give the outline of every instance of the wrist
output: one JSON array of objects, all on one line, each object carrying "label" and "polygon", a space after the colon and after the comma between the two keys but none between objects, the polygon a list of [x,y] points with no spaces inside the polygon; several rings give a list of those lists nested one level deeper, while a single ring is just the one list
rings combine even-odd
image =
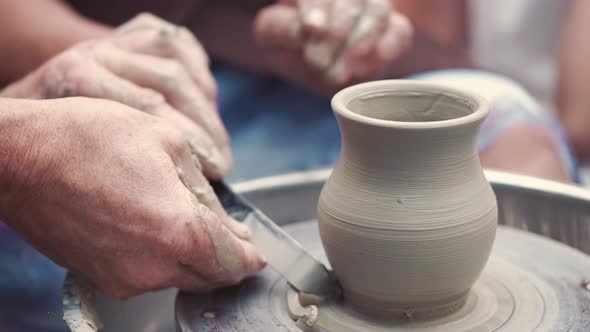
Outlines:
[{"label": "wrist", "polygon": [[41,122],[39,114],[43,111],[38,108],[39,102],[25,100],[9,99],[0,98],[0,219],[12,224],[13,218],[26,204],[26,198],[31,195],[27,188],[31,188],[38,184],[40,174],[44,173],[43,169],[48,165],[39,158],[39,152],[42,148],[40,144],[43,140],[43,132],[39,130]]}]

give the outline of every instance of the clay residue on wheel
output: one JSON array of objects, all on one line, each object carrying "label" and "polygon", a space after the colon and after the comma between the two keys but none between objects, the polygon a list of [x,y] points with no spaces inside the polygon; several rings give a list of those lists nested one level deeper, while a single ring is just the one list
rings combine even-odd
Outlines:
[{"label": "clay residue on wheel", "polygon": [[70,273],[66,277],[62,291],[63,317],[71,332],[96,332],[103,327],[96,313],[94,306],[95,296],[94,289],[90,284]]}]

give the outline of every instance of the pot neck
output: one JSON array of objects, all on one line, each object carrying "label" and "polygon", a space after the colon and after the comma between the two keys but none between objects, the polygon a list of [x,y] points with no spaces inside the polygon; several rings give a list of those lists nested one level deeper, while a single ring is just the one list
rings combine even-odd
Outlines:
[{"label": "pot neck", "polygon": [[340,163],[349,168],[365,173],[388,175],[411,179],[419,178],[424,179],[434,172],[444,172],[451,177],[463,177],[473,172],[481,172],[477,151],[477,135],[481,121],[445,127],[430,128],[401,128],[380,126],[359,122],[352,119],[337,115],[342,137],[342,151]]}]

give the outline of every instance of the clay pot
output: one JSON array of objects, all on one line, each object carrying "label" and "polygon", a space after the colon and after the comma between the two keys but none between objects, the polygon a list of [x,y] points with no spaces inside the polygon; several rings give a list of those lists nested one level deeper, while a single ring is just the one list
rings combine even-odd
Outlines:
[{"label": "clay pot", "polygon": [[497,208],[495,196],[482,171],[478,157],[476,141],[479,127],[489,111],[487,102],[476,95],[438,85],[411,81],[389,80],[366,83],[346,88],[335,95],[331,103],[342,134],[342,149],[340,159],[321,193],[318,210],[318,218],[322,242],[332,267],[343,286],[346,300],[363,311],[388,317],[426,318],[441,315],[460,308],[470,288],[478,277],[487,261],[494,240],[497,223]]}]

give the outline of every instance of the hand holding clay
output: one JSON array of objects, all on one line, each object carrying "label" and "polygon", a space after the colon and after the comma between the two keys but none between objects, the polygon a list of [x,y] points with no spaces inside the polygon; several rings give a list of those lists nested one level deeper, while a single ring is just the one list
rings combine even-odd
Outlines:
[{"label": "hand holding clay", "polygon": [[55,98],[71,96],[81,96],[113,100],[164,118],[184,132],[203,164],[203,170],[208,177],[220,178],[228,172],[232,166],[229,138],[216,109],[216,86],[208,67],[208,59],[201,45],[187,29],[179,27],[148,14],[142,14],[115,30],[106,38],[84,42],[56,56],[34,72],[0,92],[0,96],[19,98]]},{"label": "hand holding clay", "polygon": [[37,248],[60,264],[83,275],[108,294],[118,297],[127,297],[151,290],[172,286],[187,290],[200,291],[236,283],[261,269],[266,264],[253,245],[247,241],[249,233],[246,227],[232,219],[226,214],[200,170],[200,160],[189,147],[183,134],[165,121],[115,102],[82,98],[68,98],[45,101],[0,100],[4,112],[0,127],[9,130],[2,148],[6,153],[0,160],[0,182],[5,190],[0,193],[0,217],[22,234]]},{"label": "hand holding clay", "polygon": [[374,77],[387,66],[396,61],[410,45],[412,30],[410,23],[405,17],[394,11],[389,0],[283,0],[262,10],[257,16],[254,29],[257,41],[271,52],[273,64],[280,74],[305,84],[314,86],[318,84],[329,87],[339,86],[357,80],[366,80]]}]

